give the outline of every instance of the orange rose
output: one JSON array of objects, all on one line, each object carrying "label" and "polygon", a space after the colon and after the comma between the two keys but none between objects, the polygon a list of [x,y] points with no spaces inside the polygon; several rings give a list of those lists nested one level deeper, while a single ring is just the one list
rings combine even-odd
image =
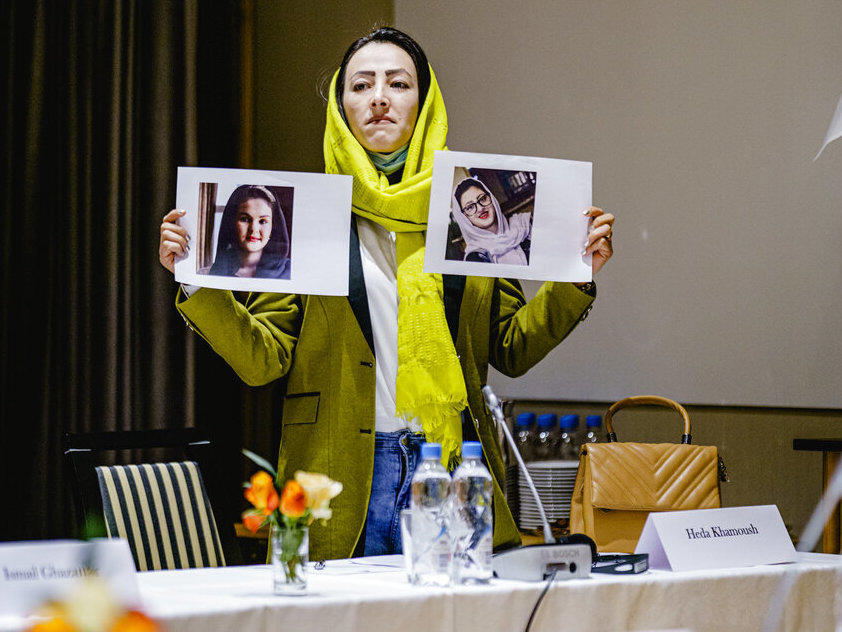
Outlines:
[{"label": "orange rose", "polygon": [[142,613],[137,611],[129,611],[116,620],[111,629],[111,632],[158,632],[160,627],[151,619]]},{"label": "orange rose", "polygon": [[260,471],[253,475],[250,480],[250,486],[245,490],[244,495],[247,500],[254,506],[266,515],[270,515],[278,506],[279,499],[271,476],[266,471]]},{"label": "orange rose", "polygon": [[307,509],[307,494],[302,486],[294,480],[289,480],[283,488],[280,501],[280,510],[282,514],[291,518],[299,518],[304,515]]},{"label": "orange rose", "polygon": [[257,513],[245,513],[242,517],[244,526],[252,532],[255,533],[259,530],[264,518],[261,514]]},{"label": "orange rose", "polygon": [[266,506],[264,512],[267,516],[278,508],[279,504],[279,496],[276,490],[273,486],[270,491]]},{"label": "orange rose", "polygon": [[37,623],[30,628],[29,627],[29,632],[76,632],[76,629],[62,618],[60,616],[49,620]]}]

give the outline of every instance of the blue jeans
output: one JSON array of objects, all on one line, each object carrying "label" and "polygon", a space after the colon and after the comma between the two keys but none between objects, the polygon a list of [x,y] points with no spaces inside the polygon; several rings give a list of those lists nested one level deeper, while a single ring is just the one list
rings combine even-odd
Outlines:
[{"label": "blue jeans", "polygon": [[423,435],[411,433],[408,429],[390,433],[375,432],[375,450],[371,493],[366,520],[365,533],[364,556],[394,554],[402,552],[401,537],[399,520],[401,510],[409,507],[411,480],[420,457],[420,446],[425,440]]}]

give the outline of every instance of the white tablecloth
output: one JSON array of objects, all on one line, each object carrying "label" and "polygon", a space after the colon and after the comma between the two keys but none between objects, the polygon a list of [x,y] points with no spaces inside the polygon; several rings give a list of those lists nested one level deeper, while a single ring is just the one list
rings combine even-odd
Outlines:
[{"label": "white tablecloth", "polygon": [[[348,631],[511,632],[523,629],[544,584],[494,580],[490,585],[443,588],[414,587],[408,584],[397,558],[367,558],[328,562],[324,570],[310,572],[308,593],[303,596],[272,596],[269,566],[257,566],[139,573],[138,580],[147,613],[163,622],[169,631],[233,632],[308,630]],[[652,571],[636,576],[595,575],[585,580],[556,581],[541,605],[532,628],[537,631],[560,630],[759,630],[777,586],[785,576],[793,580],[793,588],[784,607],[784,630],[835,630],[837,621],[842,622],[842,556],[803,553],[796,564],[679,573]],[[0,629],[21,629],[17,626],[0,621]]]}]

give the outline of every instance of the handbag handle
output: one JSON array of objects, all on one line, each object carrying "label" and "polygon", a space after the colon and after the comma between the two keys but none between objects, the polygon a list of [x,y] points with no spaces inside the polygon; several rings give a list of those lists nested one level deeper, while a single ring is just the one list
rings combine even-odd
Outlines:
[{"label": "handbag handle", "polygon": [[622,399],[612,404],[606,412],[604,421],[607,435],[608,442],[617,442],[617,438],[614,432],[612,422],[612,418],[615,413],[621,409],[636,406],[652,405],[670,408],[678,412],[682,416],[684,423],[684,433],[681,440],[681,444],[691,444],[691,439],[690,420],[689,415],[682,405],[670,399],[661,396],[645,395],[643,396],[633,396]]}]

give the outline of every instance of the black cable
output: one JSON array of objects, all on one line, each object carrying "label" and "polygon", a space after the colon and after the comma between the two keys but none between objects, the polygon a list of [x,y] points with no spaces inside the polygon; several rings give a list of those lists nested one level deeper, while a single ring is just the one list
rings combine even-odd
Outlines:
[{"label": "black cable", "polygon": [[555,578],[557,571],[553,570],[550,574],[544,587],[533,608],[529,618],[524,632],[529,632],[534,618],[541,603]]}]

